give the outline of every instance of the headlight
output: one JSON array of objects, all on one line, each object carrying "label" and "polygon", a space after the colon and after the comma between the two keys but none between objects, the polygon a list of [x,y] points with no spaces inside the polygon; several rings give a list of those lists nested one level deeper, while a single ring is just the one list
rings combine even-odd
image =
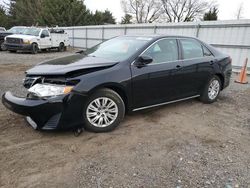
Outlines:
[{"label": "headlight", "polygon": [[30,40],[26,39],[23,39],[23,43],[26,44],[30,44]]},{"label": "headlight", "polygon": [[36,84],[29,89],[27,90],[31,93],[35,93],[34,94],[40,97],[49,97],[61,95],[67,94],[71,92],[73,88],[73,86],[58,85],[46,84]]}]

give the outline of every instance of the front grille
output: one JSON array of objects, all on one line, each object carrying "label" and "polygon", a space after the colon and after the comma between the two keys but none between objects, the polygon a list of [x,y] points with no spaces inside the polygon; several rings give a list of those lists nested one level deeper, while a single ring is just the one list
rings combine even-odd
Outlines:
[{"label": "front grille", "polygon": [[17,38],[13,38],[7,37],[6,40],[7,43],[14,44],[22,44],[22,39]]}]

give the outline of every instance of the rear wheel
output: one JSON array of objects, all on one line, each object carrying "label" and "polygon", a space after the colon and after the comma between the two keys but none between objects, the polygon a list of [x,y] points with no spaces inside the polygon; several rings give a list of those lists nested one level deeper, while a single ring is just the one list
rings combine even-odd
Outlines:
[{"label": "rear wheel", "polygon": [[121,97],[114,91],[110,89],[100,89],[92,95],[86,103],[84,109],[83,108],[84,125],[87,130],[94,132],[107,132],[112,130],[119,125],[122,120],[123,120],[125,113],[125,106],[123,101]]},{"label": "rear wheel", "polygon": [[219,77],[215,75],[209,80],[209,81],[205,87],[202,94],[200,98],[201,101],[205,103],[212,103],[216,101],[219,95],[221,88],[221,81]]},{"label": "rear wheel", "polygon": [[60,43],[58,49],[59,52],[63,52],[65,49],[64,43]]},{"label": "rear wheel", "polygon": [[38,52],[38,45],[36,43],[32,43],[31,48],[31,53],[33,54],[37,54]]}]

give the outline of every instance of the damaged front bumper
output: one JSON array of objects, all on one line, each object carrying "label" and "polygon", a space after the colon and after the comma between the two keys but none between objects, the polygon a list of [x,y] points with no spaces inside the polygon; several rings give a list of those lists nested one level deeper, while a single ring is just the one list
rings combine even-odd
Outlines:
[{"label": "damaged front bumper", "polygon": [[79,104],[79,98],[83,97],[79,95],[72,95],[54,97],[49,99],[44,99],[22,98],[14,96],[11,92],[5,92],[2,97],[2,102],[6,108],[16,113],[21,115],[26,116],[26,119],[31,126],[35,129],[42,130],[50,130],[70,128],[74,127],[82,123],[82,117],[78,112],[81,111],[81,104]]}]

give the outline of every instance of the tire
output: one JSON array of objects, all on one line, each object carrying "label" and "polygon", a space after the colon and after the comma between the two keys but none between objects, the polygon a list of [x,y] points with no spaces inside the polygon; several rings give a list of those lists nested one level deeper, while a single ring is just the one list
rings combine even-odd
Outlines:
[{"label": "tire", "polygon": [[[89,98],[85,104],[83,110],[84,128],[89,131],[98,133],[103,132],[107,132],[111,131],[117,127],[123,119],[125,114],[125,106],[123,101],[121,97],[114,91],[110,89],[105,88],[97,91],[89,97]],[[99,106],[97,105],[99,100]]]},{"label": "tire", "polygon": [[204,103],[208,104],[212,103],[216,101],[219,95],[221,88],[221,81],[219,77],[215,75],[208,81],[208,82],[203,91],[200,97],[200,100]]},{"label": "tire", "polygon": [[65,49],[64,43],[61,42],[59,45],[58,50],[58,52],[63,52]]},{"label": "tire", "polygon": [[3,41],[0,45],[0,50],[2,51],[6,51],[7,49]]},{"label": "tire", "polygon": [[9,50],[10,53],[16,53],[18,51],[14,50]]},{"label": "tire", "polygon": [[31,48],[31,53],[33,54],[37,54],[38,52],[38,47],[37,43],[32,43]]}]

